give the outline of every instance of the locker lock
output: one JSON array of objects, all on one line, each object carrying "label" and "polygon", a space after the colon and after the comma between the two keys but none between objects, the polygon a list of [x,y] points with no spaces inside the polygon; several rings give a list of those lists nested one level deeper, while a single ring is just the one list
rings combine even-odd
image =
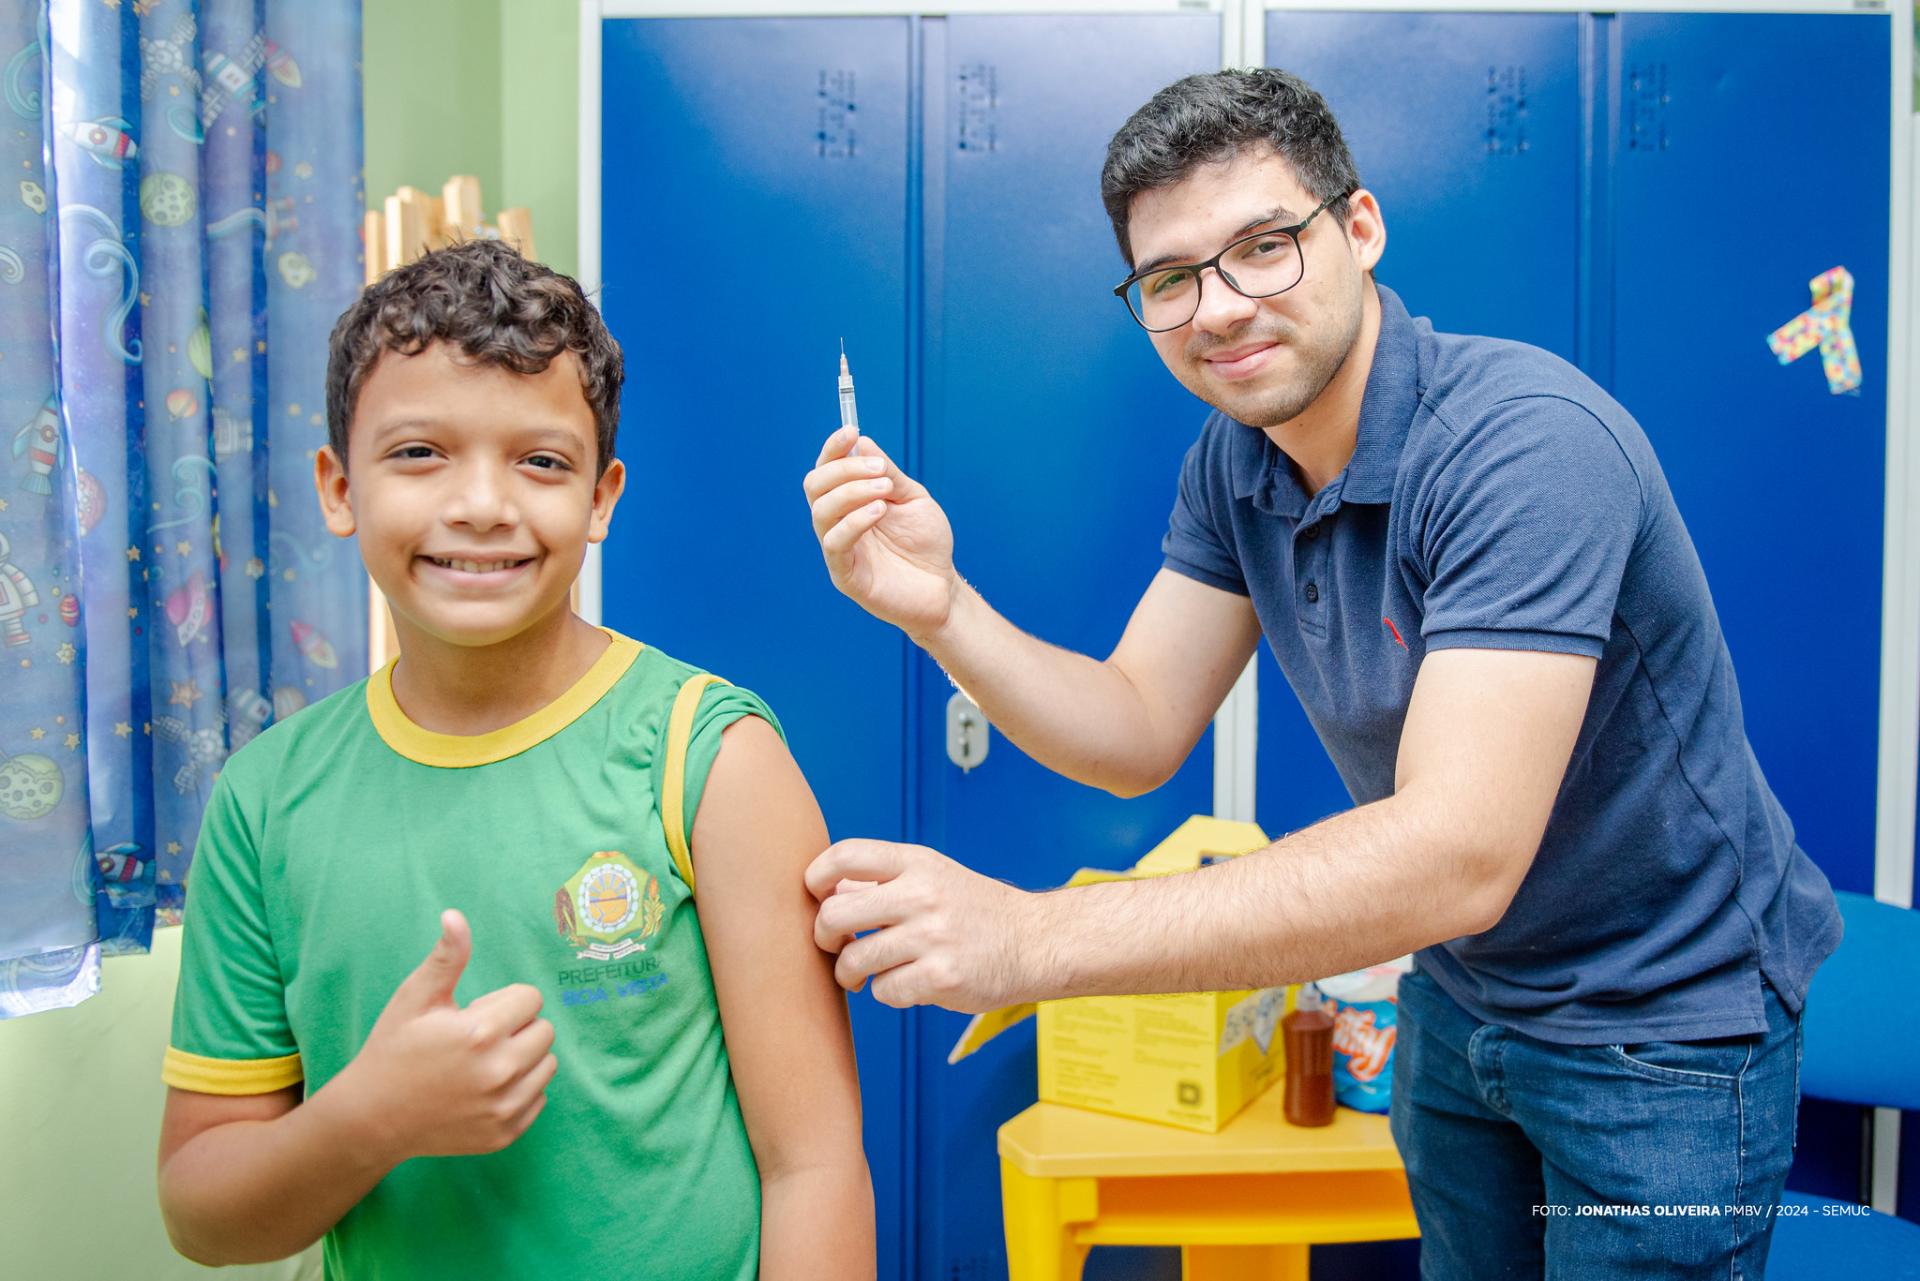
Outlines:
[{"label": "locker lock", "polygon": [[986,757],[989,745],[990,725],[978,707],[962,693],[956,691],[949,699],[946,710],[946,737],[947,753],[951,762],[966,771],[980,764]]}]

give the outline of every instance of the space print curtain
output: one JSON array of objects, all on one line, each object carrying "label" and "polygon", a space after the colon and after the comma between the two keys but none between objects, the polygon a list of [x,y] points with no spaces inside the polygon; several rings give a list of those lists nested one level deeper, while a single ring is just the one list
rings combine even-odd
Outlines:
[{"label": "space print curtain", "polygon": [[264,728],[365,672],[364,582],[353,547],[325,534],[310,487],[313,452],[323,443],[326,334],[359,286],[361,188],[360,0],[0,0],[0,534],[0,1018],[75,1003],[98,990],[100,956],[145,949],[156,923],[177,922],[202,809],[226,756]]}]

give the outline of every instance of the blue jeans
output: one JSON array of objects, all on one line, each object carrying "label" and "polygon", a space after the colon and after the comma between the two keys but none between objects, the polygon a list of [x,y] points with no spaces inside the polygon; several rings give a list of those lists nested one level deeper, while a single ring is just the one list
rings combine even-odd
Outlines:
[{"label": "blue jeans", "polygon": [[1773,1218],[1793,1153],[1799,1095],[1800,1023],[1767,987],[1765,1034],[1684,1043],[1572,1046],[1549,1043],[1473,1017],[1417,970],[1401,980],[1391,1113],[1392,1131],[1404,1160],[1422,1236],[1421,1273],[1424,1281],[1598,1281],[1763,1278]]}]

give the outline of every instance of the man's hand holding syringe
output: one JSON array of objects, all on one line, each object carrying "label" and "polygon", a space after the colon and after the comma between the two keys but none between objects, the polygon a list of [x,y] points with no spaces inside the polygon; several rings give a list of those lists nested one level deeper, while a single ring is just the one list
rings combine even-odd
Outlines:
[{"label": "man's hand holding syringe", "polygon": [[900,628],[923,646],[948,622],[961,583],[952,565],[953,539],[950,523],[924,487],[904,474],[872,439],[860,435],[852,380],[843,349],[840,359],[839,398],[841,427],[828,437],[804,485],[814,525],[834,586],[877,617]]},{"label": "man's hand holding syringe", "polygon": [[[1044,766],[1078,781],[1130,797],[1159,785],[1183,762],[1258,643],[1258,623],[1247,599],[1164,570],[1153,579],[1113,653],[1104,662],[1056,647],[1023,632],[993,610],[955,570],[952,526],[925,486],[905,474],[872,439],[860,435],[851,378],[841,354],[841,426],[826,441],[804,483],[814,529],[834,586],[873,615],[898,627],[931,656],[985,713],[991,724]],[[1021,466],[1017,451],[1006,465]]]}]

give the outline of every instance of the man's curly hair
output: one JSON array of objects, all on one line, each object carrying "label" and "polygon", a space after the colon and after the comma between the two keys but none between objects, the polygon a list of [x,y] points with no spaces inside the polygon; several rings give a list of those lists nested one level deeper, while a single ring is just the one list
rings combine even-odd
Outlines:
[{"label": "man's curly hair", "polygon": [[384,351],[415,355],[437,341],[456,347],[469,362],[499,365],[520,374],[540,374],[563,352],[572,352],[581,366],[582,390],[595,418],[598,456],[596,478],[614,457],[623,371],[622,353],[576,280],[527,259],[501,240],[473,239],[435,251],[394,270],[366,289],[338,320],[330,337],[326,385],[329,444],[346,467],[348,431],[361,387]]}]

